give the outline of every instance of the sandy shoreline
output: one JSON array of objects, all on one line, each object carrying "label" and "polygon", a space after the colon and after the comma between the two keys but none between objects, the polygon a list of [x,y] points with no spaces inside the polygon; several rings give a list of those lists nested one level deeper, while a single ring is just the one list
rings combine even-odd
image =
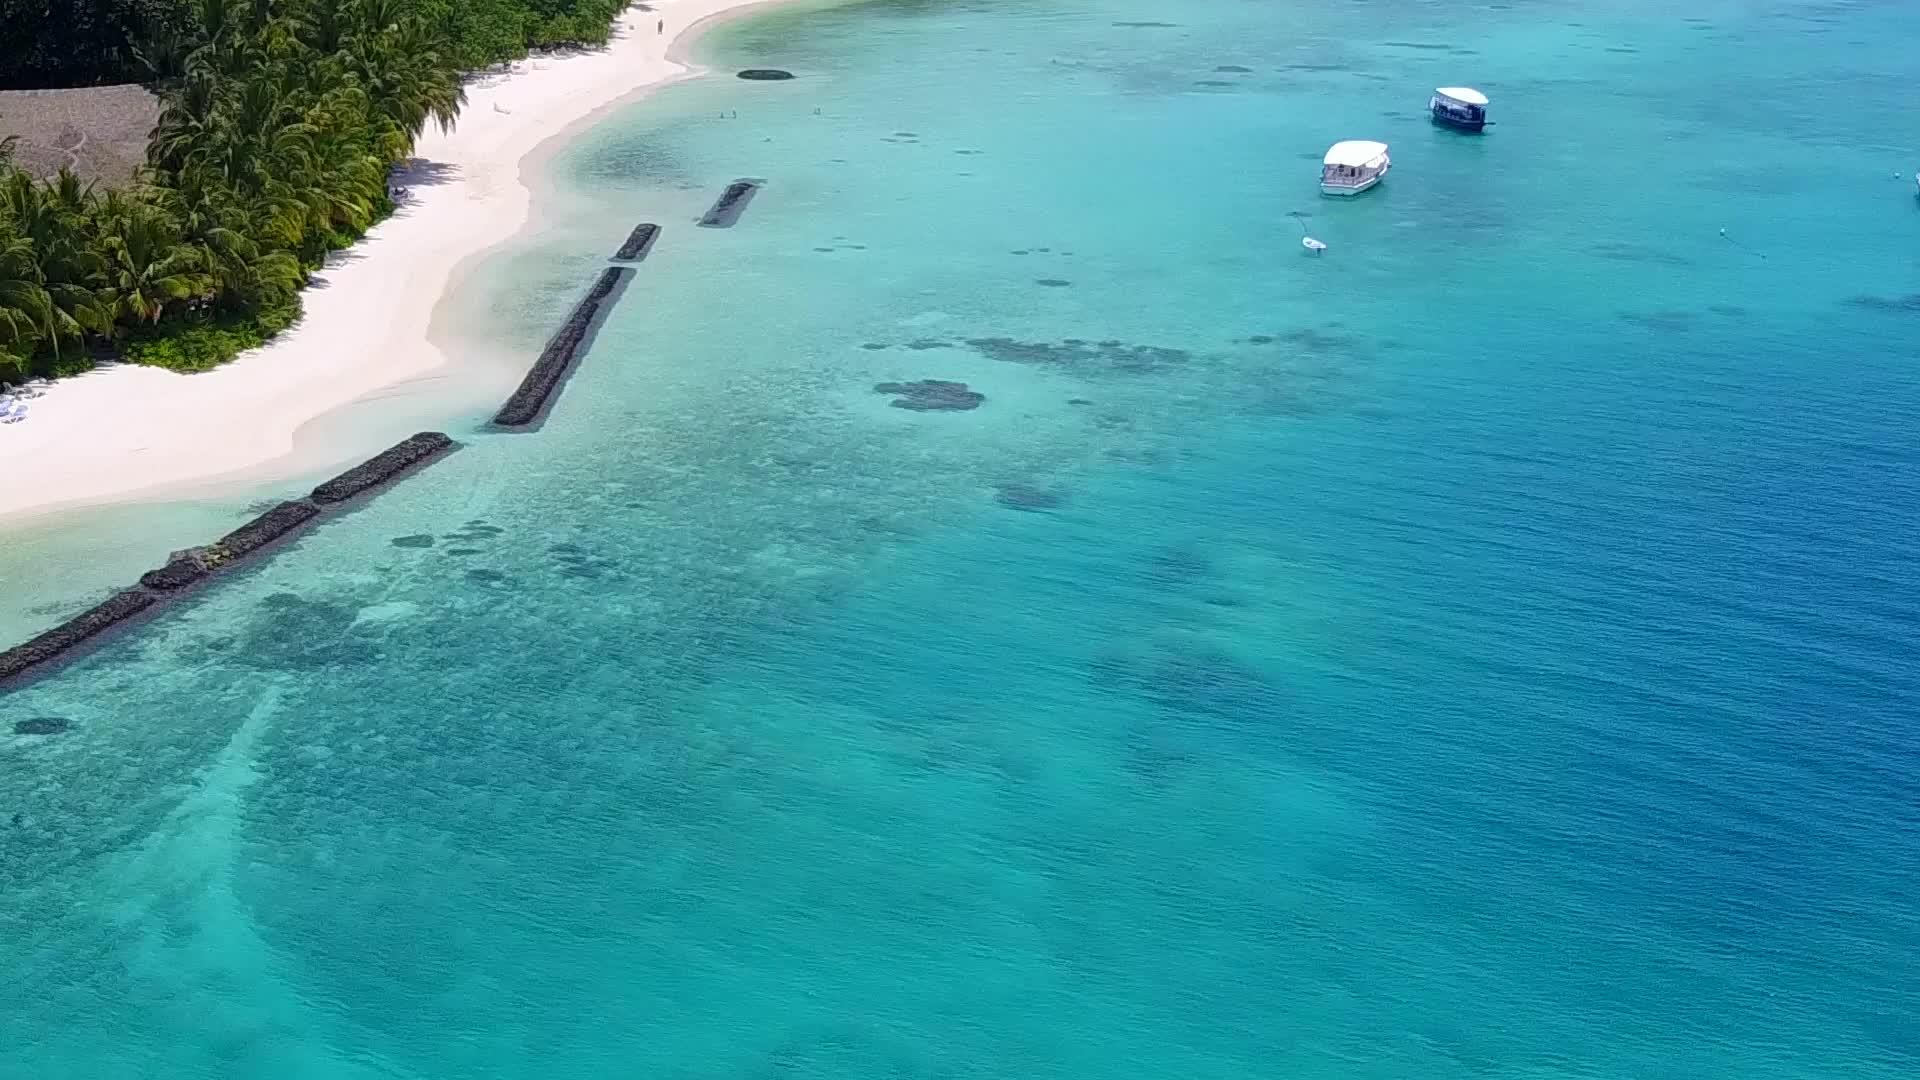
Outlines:
[{"label": "sandy shoreline", "polygon": [[[213,372],[190,376],[122,364],[60,382],[32,404],[29,421],[0,429],[0,454],[33,467],[12,470],[0,490],[0,526],[14,526],[52,511],[210,494],[359,457],[384,445],[303,445],[301,430],[359,401],[429,394],[456,410],[463,406],[458,362],[433,339],[432,314],[469,263],[518,234],[532,219],[532,192],[521,172],[547,144],[562,142],[607,108],[693,72],[684,58],[688,30],[770,0],[655,0],[652,11],[631,10],[620,18],[608,48],[578,55],[534,57],[468,85],[468,101],[453,132],[423,135],[407,177],[395,181],[410,191],[402,209],[318,274],[304,295],[305,319],[283,336]],[[506,374],[492,370],[480,383],[493,393]]]}]

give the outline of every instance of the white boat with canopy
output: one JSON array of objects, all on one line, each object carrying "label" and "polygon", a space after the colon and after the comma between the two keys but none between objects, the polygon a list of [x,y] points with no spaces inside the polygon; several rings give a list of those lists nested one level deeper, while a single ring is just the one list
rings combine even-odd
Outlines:
[{"label": "white boat with canopy", "polygon": [[1430,112],[1435,122],[1466,131],[1481,132],[1487,124],[1487,107],[1490,100],[1478,90],[1465,87],[1442,87],[1435,90],[1430,102]]},{"label": "white boat with canopy", "polygon": [[1387,144],[1373,141],[1350,140],[1335,143],[1324,156],[1321,184],[1323,195],[1350,196],[1367,190],[1379,183],[1392,166]]}]

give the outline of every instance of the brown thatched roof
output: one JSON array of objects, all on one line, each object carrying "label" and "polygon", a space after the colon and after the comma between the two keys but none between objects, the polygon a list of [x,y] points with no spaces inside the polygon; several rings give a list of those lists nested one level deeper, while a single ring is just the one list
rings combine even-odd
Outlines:
[{"label": "brown thatched roof", "polygon": [[147,142],[159,115],[159,101],[140,85],[129,84],[103,87],[44,90],[0,91],[0,138],[16,135],[15,165],[38,175],[51,175],[64,166],[73,168],[82,178],[113,186],[128,184],[145,158]]}]

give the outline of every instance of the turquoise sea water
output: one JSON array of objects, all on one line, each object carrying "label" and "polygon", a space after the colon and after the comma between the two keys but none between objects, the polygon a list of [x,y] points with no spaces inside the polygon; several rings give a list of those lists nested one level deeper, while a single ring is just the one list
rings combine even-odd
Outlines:
[{"label": "turquoise sea water", "polygon": [[[1911,87],[1920,10],[1896,3],[1493,3],[895,1],[759,16],[708,39],[716,64],[793,67],[794,83],[687,83],[609,119],[557,160],[543,230],[493,262],[456,302],[498,343],[532,351],[635,219],[669,227],[540,433],[489,436],[463,417],[464,448],[422,476],[66,671],[0,701],[0,721],[61,715],[64,734],[0,737],[0,1077],[1317,1078],[1895,1078],[1920,1071],[1920,446],[1920,229]],[[1345,136],[1390,140],[1396,172],[1364,200],[1321,200],[1317,156]],[[1430,129],[1420,114],[1432,85],[1485,87],[1499,125],[1479,140]],[[962,379],[988,399],[968,414],[893,410],[875,381]],[[686,225],[738,175],[771,181],[733,231]],[[1290,210],[1332,248],[1307,257]]]}]

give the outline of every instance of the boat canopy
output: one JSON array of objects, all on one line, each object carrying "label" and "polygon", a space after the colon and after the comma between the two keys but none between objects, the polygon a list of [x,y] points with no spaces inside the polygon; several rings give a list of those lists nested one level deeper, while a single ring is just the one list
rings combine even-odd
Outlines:
[{"label": "boat canopy", "polygon": [[1349,140],[1336,143],[1327,152],[1323,160],[1323,165],[1359,168],[1374,164],[1388,153],[1388,144],[1375,141]]},{"label": "boat canopy", "polygon": [[1442,87],[1436,89],[1435,93],[1442,97],[1448,98],[1466,105],[1485,107],[1489,104],[1489,99],[1482,93],[1475,89],[1464,87]]}]

